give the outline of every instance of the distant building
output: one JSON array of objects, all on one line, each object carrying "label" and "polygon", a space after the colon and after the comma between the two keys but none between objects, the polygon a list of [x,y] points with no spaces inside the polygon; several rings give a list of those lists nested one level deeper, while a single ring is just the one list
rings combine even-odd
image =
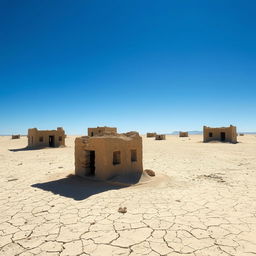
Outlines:
[{"label": "distant building", "polygon": [[147,133],[147,135],[146,135],[148,138],[153,137],[157,136],[156,135],[156,133]]},{"label": "distant building", "polygon": [[28,147],[31,148],[51,147],[56,147],[65,146],[65,139],[66,137],[65,132],[62,127],[58,127],[57,130],[39,130],[36,128],[28,129]]},{"label": "distant building", "polygon": [[188,137],[188,132],[179,132],[179,137]]},{"label": "distant building", "polygon": [[233,143],[237,143],[237,134],[236,127],[231,125],[228,127],[213,128],[205,126],[204,125],[203,132],[204,138],[204,142],[214,141],[229,142]]},{"label": "distant building", "polygon": [[12,139],[20,139],[20,135],[19,134],[17,135],[12,135]]},{"label": "distant building", "polygon": [[142,159],[142,138],[136,131],[123,134],[109,134],[101,136],[97,135],[92,137],[88,136],[78,137],[75,140],[75,174],[82,177],[93,176],[99,179],[104,180],[119,175],[141,174],[143,170]]},{"label": "distant building", "polygon": [[88,136],[101,136],[109,134],[116,134],[117,132],[117,128],[113,127],[109,127],[104,126],[104,127],[88,128]]},{"label": "distant building", "polygon": [[166,135],[164,134],[158,134],[155,136],[155,140],[166,140]]}]

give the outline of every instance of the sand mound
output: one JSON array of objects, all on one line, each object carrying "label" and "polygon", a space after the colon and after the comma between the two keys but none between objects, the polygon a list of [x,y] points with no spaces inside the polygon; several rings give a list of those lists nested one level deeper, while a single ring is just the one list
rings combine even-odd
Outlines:
[{"label": "sand mound", "polygon": [[[134,176],[132,175],[127,176],[125,175],[116,176],[110,180],[106,181],[111,184],[116,185],[127,187],[141,187],[139,186],[148,187],[165,187],[169,185],[170,185],[171,179],[168,175],[160,174],[154,174],[157,176],[149,176],[146,171],[145,169],[140,175],[138,174]],[[155,172],[151,170],[151,171],[155,173]]]},{"label": "sand mound", "polygon": [[147,182],[152,178],[144,171],[143,170],[142,174],[138,173],[129,174],[125,175],[126,174],[116,176],[111,179],[110,179],[107,181],[115,184],[127,186],[143,183]]}]

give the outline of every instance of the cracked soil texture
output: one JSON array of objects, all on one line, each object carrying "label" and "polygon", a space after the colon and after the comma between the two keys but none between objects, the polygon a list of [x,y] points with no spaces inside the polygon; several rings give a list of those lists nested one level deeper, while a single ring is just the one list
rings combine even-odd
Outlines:
[{"label": "cracked soil texture", "polygon": [[[27,138],[22,136],[20,140],[12,140],[7,136],[0,137],[0,255],[19,255],[23,256],[46,255],[56,256],[87,255],[115,255],[126,256],[145,255],[156,256],[160,255],[181,256],[223,256],[230,255],[245,256],[256,255],[256,135],[246,135],[238,138],[241,143],[236,144],[222,143],[201,143],[202,136],[195,135],[188,138],[181,138],[169,135],[165,141],[156,141],[151,138],[143,138],[144,158],[144,169],[152,169],[157,173],[148,183],[130,187],[115,186],[102,182],[89,181],[73,176],[74,172],[74,136],[68,136],[66,141],[67,147],[54,149],[26,150]],[[118,212],[119,207],[126,208],[126,212]]]}]

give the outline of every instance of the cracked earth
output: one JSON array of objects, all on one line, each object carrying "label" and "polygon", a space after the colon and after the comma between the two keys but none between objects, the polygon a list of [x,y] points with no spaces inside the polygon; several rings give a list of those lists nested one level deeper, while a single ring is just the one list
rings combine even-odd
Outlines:
[{"label": "cracked earth", "polygon": [[[243,256],[256,255],[256,135],[247,135],[239,138],[240,144],[201,143],[202,137],[196,135],[189,138],[179,138],[175,136],[167,136],[167,141],[158,141],[148,138],[143,138],[144,156],[144,169],[153,169],[156,173],[149,183],[128,187],[112,186],[102,182],[90,182],[74,176],[74,137],[69,136],[66,141],[67,147],[55,149],[27,150],[19,150],[27,146],[27,138],[23,137],[19,140],[12,140],[8,137],[0,137],[0,255],[49,255],[53,256],[88,255],[128,255],[133,256],[137,255],[204,256],[234,255]],[[119,212],[120,207],[127,210]]]}]

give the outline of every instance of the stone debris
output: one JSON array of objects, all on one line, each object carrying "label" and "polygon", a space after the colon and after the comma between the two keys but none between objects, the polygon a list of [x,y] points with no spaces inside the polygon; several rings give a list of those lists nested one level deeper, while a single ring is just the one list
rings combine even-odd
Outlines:
[{"label": "stone debris", "polygon": [[153,177],[154,175],[155,177],[155,172],[154,171],[150,169],[146,169],[145,171],[148,175]]},{"label": "stone debris", "polygon": [[127,212],[127,208],[125,207],[119,207],[118,211],[119,213],[123,213],[123,214]]},{"label": "stone debris", "polygon": [[9,182],[15,181],[19,180],[17,178],[14,178],[6,180]]},{"label": "stone debris", "polygon": [[199,179],[202,178],[213,180],[215,180],[215,181],[223,183],[226,182],[223,178],[222,176],[215,174],[210,174],[208,175],[201,175],[197,176]]}]

